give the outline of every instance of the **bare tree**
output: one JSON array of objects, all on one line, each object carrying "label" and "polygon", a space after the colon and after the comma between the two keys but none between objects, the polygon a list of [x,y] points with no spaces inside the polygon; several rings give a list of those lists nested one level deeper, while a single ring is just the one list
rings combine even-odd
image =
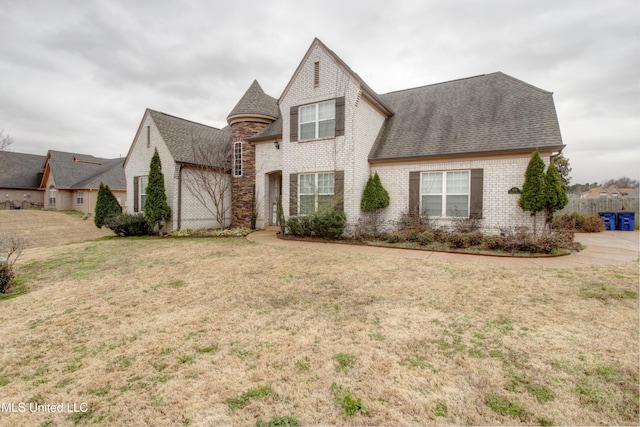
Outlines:
[{"label": "bare tree", "polygon": [[5,233],[0,236],[0,293],[6,293],[11,286],[15,275],[14,265],[27,245],[27,239],[24,237],[16,235],[12,233]]},{"label": "bare tree", "polygon": [[4,151],[7,147],[14,143],[14,139],[8,134],[4,135],[4,129],[0,129],[0,151]]},{"label": "bare tree", "polygon": [[229,144],[223,144],[199,140],[192,138],[192,161],[184,164],[184,170],[183,181],[186,188],[192,196],[202,204],[215,218],[221,228],[225,228],[225,220],[231,208],[231,203],[226,202],[230,200],[231,188],[231,181],[230,177],[231,165],[231,152]]}]

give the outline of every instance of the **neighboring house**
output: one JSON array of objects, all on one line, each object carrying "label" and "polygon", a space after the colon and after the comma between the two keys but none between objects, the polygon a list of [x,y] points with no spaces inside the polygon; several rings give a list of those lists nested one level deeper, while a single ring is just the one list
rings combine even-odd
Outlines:
[{"label": "neighboring house", "polygon": [[[226,128],[221,130],[148,109],[144,113],[142,120],[124,163],[124,170],[126,174],[127,205],[129,213],[142,213],[144,208],[150,163],[153,153],[157,149],[161,161],[164,178],[167,201],[172,211],[172,219],[168,221],[164,229],[169,231],[187,228],[215,228],[229,225],[231,213],[231,180],[228,163],[230,156],[230,130]],[[216,219],[216,207],[208,198],[200,178],[204,178],[210,186],[218,186],[221,192],[222,225]],[[190,190],[199,186],[202,193],[196,194]]]},{"label": "neighboring house", "polygon": [[42,207],[44,202],[44,191],[40,190],[39,188],[42,177],[41,167],[44,160],[44,156],[11,152],[5,151],[0,151],[0,208],[13,208],[18,207],[23,208]]},{"label": "neighboring house", "polygon": [[628,194],[628,190],[624,193],[615,185],[611,185],[607,187],[601,186],[591,188],[591,189],[580,194],[580,199],[605,199],[622,197]]},{"label": "neighboring house", "polygon": [[75,210],[90,215],[94,214],[98,190],[101,182],[109,187],[122,206],[126,197],[126,184],[124,171],[122,166],[125,159],[121,158],[111,159],[103,159],[87,155],[49,150],[41,165],[43,173],[39,188],[45,192],[44,199],[44,208],[56,210]]},{"label": "neighboring house", "polygon": [[[409,212],[425,212],[434,223],[448,227],[456,218],[476,218],[486,232],[498,232],[502,229],[534,225],[530,213],[521,210],[517,203],[532,153],[537,149],[546,164],[564,148],[552,94],[500,72],[378,95],[334,53],[315,38],[278,100],[266,95],[255,81],[226,119],[230,127],[223,130],[210,128],[212,141],[219,143],[226,137],[231,150],[232,224],[248,226],[254,216],[258,228],[277,224],[276,201],[280,197],[286,217],[311,213],[327,202],[346,212],[348,224],[353,227],[363,215],[360,207],[361,197],[369,175],[377,171],[390,196],[390,206],[383,210],[383,218],[392,222]],[[150,157],[156,147],[161,154],[170,201],[175,205],[179,192],[175,186],[181,162],[172,153],[185,150],[189,143],[188,133],[165,135],[147,109],[126,162],[128,192],[131,204],[136,180],[148,173]],[[174,209],[173,229],[184,227]]]}]

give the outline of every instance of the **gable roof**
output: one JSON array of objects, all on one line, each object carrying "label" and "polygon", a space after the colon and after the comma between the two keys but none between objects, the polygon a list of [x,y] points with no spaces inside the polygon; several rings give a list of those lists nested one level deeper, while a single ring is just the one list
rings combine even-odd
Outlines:
[{"label": "gable roof", "polygon": [[19,153],[4,151],[0,151],[0,188],[33,189],[38,189],[42,176],[42,166],[45,156]]},{"label": "gable roof", "polygon": [[313,41],[284,90],[278,101],[279,105],[289,90],[293,82],[301,71],[302,67],[315,47],[321,48],[343,71],[347,76],[351,78],[354,83],[359,86],[362,91],[363,96],[369,100],[382,111],[385,116],[389,116],[393,114],[393,111],[383,98],[381,97],[367,85],[365,81],[356,73],[339,57],[322,42],[317,37]]},{"label": "gable roof", "polygon": [[247,117],[261,117],[268,121],[272,121],[279,117],[279,107],[276,99],[270,96],[265,94],[258,82],[255,79],[252,84],[227,117],[227,121],[230,125]]},{"label": "gable roof", "polygon": [[44,173],[39,187],[43,189],[49,175],[53,175],[57,189],[71,189],[98,188],[101,181],[113,190],[122,190],[126,188],[126,180],[123,167],[124,158],[108,159],[98,158],[93,156],[52,150],[49,150],[42,165]]},{"label": "gable roof", "polygon": [[[230,149],[231,131],[229,127],[219,129],[183,119],[153,110],[147,109],[147,111],[153,120],[169,150],[175,162],[188,164],[212,166],[223,166],[221,165],[207,165],[205,160],[199,154],[204,149],[208,152],[212,145],[218,149],[223,153],[227,153]],[[225,159],[221,155],[220,159]]]},{"label": "gable roof", "polygon": [[537,149],[561,150],[563,146],[552,94],[537,88],[500,72],[384,94],[380,96],[396,113],[386,121],[373,146],[369,156],[370,161],[413,159],[418,158],[512,152],[529,152]]}]

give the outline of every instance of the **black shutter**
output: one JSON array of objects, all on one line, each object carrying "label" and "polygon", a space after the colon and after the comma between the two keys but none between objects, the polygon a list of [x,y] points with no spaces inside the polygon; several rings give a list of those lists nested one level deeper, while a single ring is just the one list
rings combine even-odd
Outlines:
[{"label": "black shutter", "polygon": [[483,219],[483,169],[471,169],[470,186],[470,218],[477,219]]},{"label": "black shutter", "polygon": [[298,174],[289,174],[289,215],[294,216],[298,215],[298,204],[297,200],[298,196]]},{"label": "black shutter", "polygon": [[420,206],[420,177],[421,173],[417,171],[415,172],[410,172],[409,177],[409,214],[420,214],[419,208]]},{"label": "black shutter", "polygon": [[295,106],[290,108],[290,142],[294,142],[298,141],[298,106]]},{"label": "black shutter", "polygon": [[334,171],[334,191],[335,209],[337,210],[344,211],[344,171]]},{"label": "black shutter", "polygon": [[343,136],[345,129],[345,96],[336,98],[335,105],[335,136]]},{"label": "black shutter", "polygon": [[135,176],[133,182],[133,186],[134,186],[133,190],[134,198],[133,209],[134,213],[139,211],[139,177]]}]

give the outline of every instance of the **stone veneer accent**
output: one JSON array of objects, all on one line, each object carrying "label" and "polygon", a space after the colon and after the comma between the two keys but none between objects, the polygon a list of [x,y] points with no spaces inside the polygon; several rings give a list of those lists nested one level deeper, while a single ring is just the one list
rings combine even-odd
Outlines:
[{"label": "stone veneer accent", "polygon": [[252,200],[254,196],[255,186],[255,144],[247,140],[263,130],[268,124],[263,122],[242,121],[231,124],[232,134],[231,143],[242,141],[242,176],[238,177],[232,175],[232,219],[231,226],[236,227],[249,227],[251,223],[252,209]]}]

